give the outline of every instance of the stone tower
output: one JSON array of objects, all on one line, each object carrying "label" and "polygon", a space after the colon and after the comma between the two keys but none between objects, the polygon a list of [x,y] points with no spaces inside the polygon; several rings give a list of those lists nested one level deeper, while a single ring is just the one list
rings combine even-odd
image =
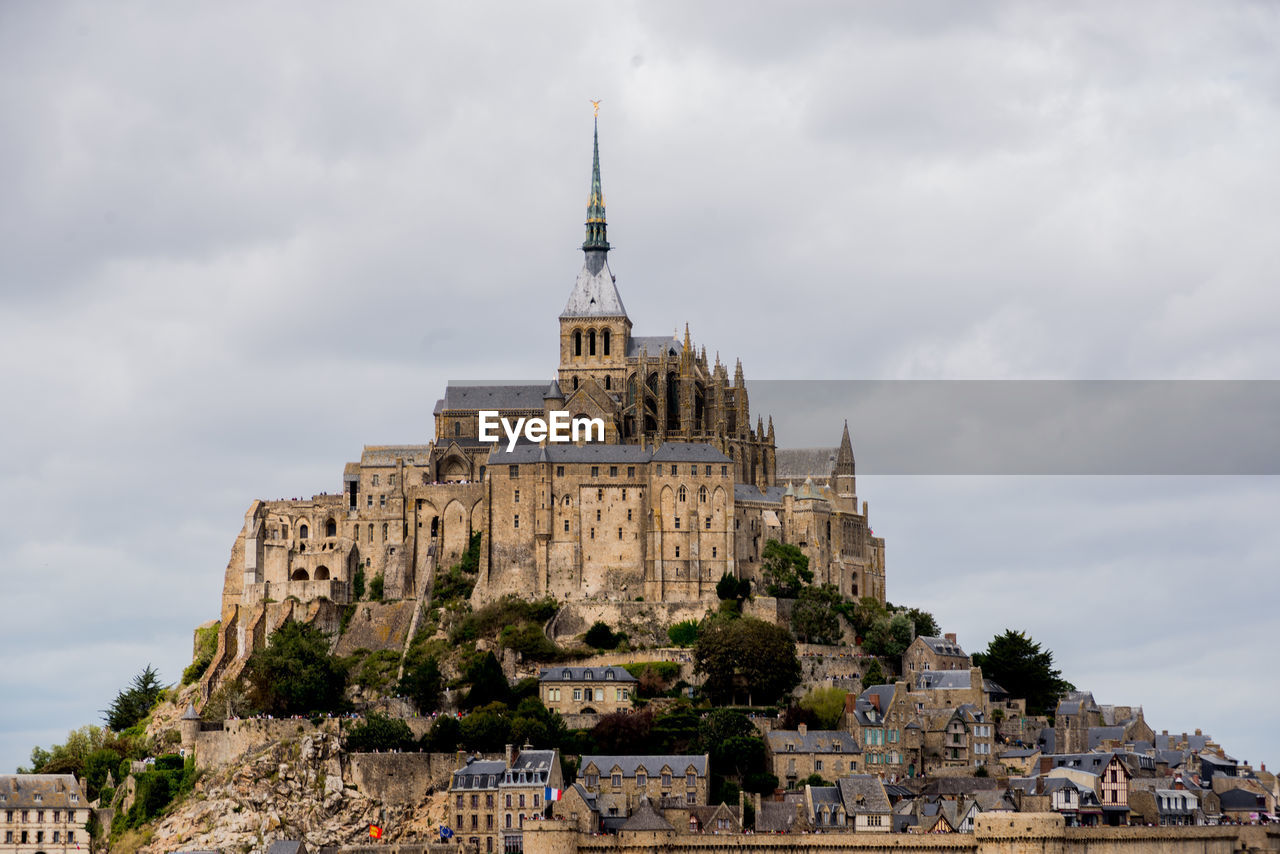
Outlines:
[{"label": "stone tower", "polygon": [[621,299],[607,261],[608,244],[605,205],[601,184],[597,119],[594,135],[591,186],[587,210],[586,236],[582,245],[584,263],[568,301],[560,317],[560,364],[558,374],[560,388],[567,397],[572,397],[574,391],[593,381],[603,390],[616,393],[624,387],[627,367],[626,360],[632,325]]}]

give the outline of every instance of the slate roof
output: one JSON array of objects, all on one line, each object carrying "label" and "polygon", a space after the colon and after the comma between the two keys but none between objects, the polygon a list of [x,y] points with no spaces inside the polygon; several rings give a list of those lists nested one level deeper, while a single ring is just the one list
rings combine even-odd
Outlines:
[{"label": "slate roof", "polygon": [[608,666],[606,667],[561,667],[545,668],[540,671],[539,681],[588,681],[587,673],[590,673],[590,681],[599,682],[607,681],[618,682],[638,682],[637,678],[620,666]]},{"label": "slate roof", "polygon": [[696,443],[666,442],[654,451],[651,459],[655,462],[691,462],[730,463],[731,459],[711,445]]},{"label": "slate roof", "polygon": [[468,411],[485,409],[502,410],[544,410],[544,396],[548,389],[545,384],[527,385],[461,385],[449,384],[446,388],[444,397],[437,409],[446,411],[457,410]]},{"label": "slate roof", "polygon": [[0,809],[29,808],[88,808],[88,799],[73,774],[23,774],[0,776]]},{"label": "slate roof", "polygon": [[917,638],[926,645],[936,654],[951,657],[956,657],[967,658],[967,655],[959,645],[945,638],[922,636]]},{"label": "slate roof", "polygon": [[999,758],[1028,758],[1037,755],[1042,751],[1034,748],[1028,748],[1026,749],[1017,749],[1005,751],[999,754]]},{"label": "slate roof", "polygon": [[891,811],[889,801],[881,780],[873,775],[849,775],[839,779],[837,783],[847,814],[873,814],[878,813],[887,814]]},{"label": "slate roof", "polygon": [[1097,748],[1102,742],[1108,740],[1123,741],[1125,734],[1125,726],[1101,726],[1099,727],[1090,727],[1088,731],[1088,747],[1091,749]]},{"label": "slate roof", "polygon": [[506,768],[505,762],[498,760],[473,760],[463,767],[456,770],[453,774],[451,788],[458,789],[496,789],[499,783],[503,778]]},{"label": "slate roof", "polygon": [[519,751],[509,769],[517,772],[522,771],[549,772],[556,761],[556,750],[540,750],[528,749]]},{"label": "slate roof", "polygon": [[561,318],[582,317],[603,317],[626,316],[626,311],[607,263],[602,257],[596,271],[592,271],[592,259],[588,257],[578,276]]},{"label": "slate roof", "polygon": [[797,817],[794,804],[788,802],[762,801],[760,810],[756,817],[756,832],[788,832],[794,825]]},{"label": "slate roof", "polygon": [[489,464],[498,465],[547,462],[552,463],[609,463],[642,464],[650,462],[688,462],[726,464],[732,461],[712,446],[698,443],[666,443],[656,450],[638,445],[595,443],[580,445],[568,443],[549,443],[545,446],[531,443],[520,443],[509,452],[505,441],[495,442],[489,457]]},{"label": "slate roof", "polygon": [[[853,717],[859,726],[881,726],[894,694],[894,685],[878,685],[865,689],[857,698],[854,705]],[[872,701],[873,696],[880,698],[878,712]]]},{"label": "slate roof", "polygon": [[266,854],[307,854],[307,849],[303,841],[299,840],[278,840],[271,843],[266,850]]},{"label": "slate roof", "polygon": [[1091,693],[1078,691],[1069,693],[1060,699],[1055,714],[1079,714],[1082,709],[1086,710],[1097,709],[1097,706]]},{"label": "slate roof", "polygon": [[663,816],[658,813],[647,797],[642,797],[638,805],[632,814],[619,829],[625,831],[674,831],[673,827]]},{"label": "slate roof", "polygon": [[775,450],[775,477],[781,479],[802,479],[808,477],[830,478],[835,469],[838,447],[812,448],[780,449]]},{"label": "slate roof", "polygon": [[682,347],[681,343],[672,336],[631,336],[628,341],[627,357],[638,357],[643,350],[649,358],[656,358],[665,350],[669,356],[678,355]]},{"label": "slate roof", "polygon": [[744,502],[753,502],[775,504],[780,505],[786,490],[784,486],[777,486],[769,487],[762,491],[752,484],[735,484],[734,490],[735,496],[735,503]]},{"label": "slate roof", "polygon": [[967,689],[971,687],[971,674],[968,669],[961,670],[945,670],[941,671],[929,670],[924,670],[917,676],[915,687],[919,689],[931,689],[954,690]]},{"label": "slate roof", "polygon": [[850,732],[842,730],[810,730],[803,734],[798,731],[784,730],[774,730],[765,734],[766,741],[771,751],[776,754],[785,753],[832,753],[836,752],[856,754],[861,752],[856,740]]},{"label": "slate roof", "polygon": [[618,767],[623,777],[634,777],[637,770],[642,766],[649,775],[660,773],[663,767],[669,767],[674,774],[682,776],[691,765],[698,776],[706,776],[708,760],[706,753],[699,755],[585,755],[581,756],[580,773],[594,763],[602,776],[611,774],[613,768]]},{"label": "slate roof", "polygon": [[1062,767],[1078,769],[1092,773],[1098,774],[1110,764],[1113,754],[1109,752],[1094,752],[1092,753],[1060,754],[1051,757],[1054,768]]}]

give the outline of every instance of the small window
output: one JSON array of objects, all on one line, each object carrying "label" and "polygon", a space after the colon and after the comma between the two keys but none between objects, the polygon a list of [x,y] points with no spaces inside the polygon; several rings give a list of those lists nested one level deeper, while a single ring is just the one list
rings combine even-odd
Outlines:
[{"label": "small window", "polygon": [[372,509],[373,505],[373,496],[371,492],[367,496],[367,507]]},{"label": "small window", "polygon": [[603,490],[604,489],[600,488],[597,491],[597,500],[603,500]]},{"label": "small window", "polygon": [[602,521],[602,512],[599,508],[596,511],[596,521]]},{"label": "small window", "polygon": [[630,465],[627,469],[627,478],[635,478],[635,467]]},{"label": "small window", "polygon": [[563,464],[556,467],[556,477],[563,477],[565,472]]},{"label": "small window", "polygon": [[712,549],[712,555],[713,559],[717,557],[717,547],[713,546]]},{"label": "small window", "polygon": [[685,502],[687,499],[687,491],[685,486],[681,485],[678,490],[678,500],[681,502]]},{"label": "small window", "polygon": [[690,472],[691,476],[697,477],[698,473],[698,466],[692,465]]},{"label": "small window", "polygon": [[518,465],[510,465],[508,468],[509,474],[509,478],[516,479],[519,475],[519,469]]},{"label": "small window", "polygon": [[515,489],[513,493],[513,503],[520,503],[520,489]]},{"label": "small window", "polygon": [[707,516],[705,520],[705,529],[710,531],[711,525],[711,517]]},{"label": "small window", "polygon": [[592,466],[590,470],[591,477],[595,478],[599,476],[599,466]]},{"label": "small window", "polygon": [[678,530],[681,526],[680,517],[676,516],[678,517],[674,517],[674,528]]},{"label": "small window", "polygon": [[709,465],[705,465],[705,476],[710,477],[712,474],[712,467]]},{"label": "small window", "polygon": [[622,540],[623,536],[623,530],[620,526],[617,530],[618,538],[620,540]]},{"label": "small window", "polygon": [[372,476],[372,485],[377,487],[380,483],[380,477],[377,473]]},{"label": "small window", "polygon": [[389,475],[388,480],[388,486],[394,486],[396,482],[396,476],[394,473]]},{"label": "small window", "polygon": [[678,465],[672,464],[670,468],[670,474],[675,477],[678,473]]},{"label": "small window", "polygon": [[566,517],[563,524],[565,532],[569,532],[570,528],[570,522]]},{"label": "small window", "polygon": [[461,423],[456,421],[455,420],[454,425],[454,435],[459,437],[461,430]]},{"label": "small window", "polygon": [[628,521],[632,521],[632,509],[628,509],[627,512],[627,519]]},{"label": "small window", "polygon": [[701,503],[706,503],[708,499],[708,492],[706,486],[700,486],[698,494],[700,504]]},{"label": "small window", "polygon": [[616,478],[618,475],[618,466],[610,466],[609,472],[609,476]]},{"label": "small window", "polygon": [[727,477],[727,465],[722,465],[721,468],[721,477]]},{"label": "small window", "polygon": [[614,773],[611,778],[611,785],[615,788],[620,788],[622,784],[622,778],[621,774]]},{"label": "small window", "polygon": [[593,526],[590,530],[590,539],[594,540],[595,538],[595,529]]},{"label": "small window", "polygon": [[678,558],[681,556],[680,550],[680,546],[678,545],[676,546],[675,547],[675,557]]},{"label": "small window", "polygon": [[515,514],[513,517],[513,528],[519,528],[519,515]]},{"label": "small window", "polygon": [[386,498],[385,494],[379,494],[379,506],[385,509],[386,503]]}]

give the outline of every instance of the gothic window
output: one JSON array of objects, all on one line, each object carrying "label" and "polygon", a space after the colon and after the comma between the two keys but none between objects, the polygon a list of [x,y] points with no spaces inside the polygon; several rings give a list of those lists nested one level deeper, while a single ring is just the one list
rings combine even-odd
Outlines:
[{"label": "gothic window", "polygon": [[578,377],[574,376],[572,382],[572,386],[574,390],[577,390],[579,386],[579,382]]},{"label": "gothic window", "polygon": [[460,435],[460,430],[461,426],[460,422],[454,422],[454,435],[456,436]]},{"label": "gothic window", "polygon": [[708,492],[706,486],[700,486],[698,495],[700,503],[706,503],[708,499]]},{"label": "gothic window", "polygon": [[374,537],[374,526],[371,522],[368,526],[368,538],[372,544]]},{"label": "gothic window", "polygon": [[[603,354],[606,356],[610,355],[611,334],[609,329],[604,329],[602,333]],[[606,378],[606,388],[609,388],[608,382],[608,378]]]},{"label": "gothic window", "polygon": [[337,528],[335,520],[331,519],[326,521],[325,537],[333,537],[337,535]]},{"label": "gothic window", "polygon": [[302,539],[307,539],[309,535],[308,525],[304,524],[299,527],[299,537]]},{"label": "gothic window", "polygon": [[685,486],[681,485],[678,490],[678,500],[681,502],[685,502],[687,499],[687,491]]},{"label": "gothic window", "polygon": [[582,356],[582,335],[581,330],[575,330],[573,334],[574,344],[574,356]]}]

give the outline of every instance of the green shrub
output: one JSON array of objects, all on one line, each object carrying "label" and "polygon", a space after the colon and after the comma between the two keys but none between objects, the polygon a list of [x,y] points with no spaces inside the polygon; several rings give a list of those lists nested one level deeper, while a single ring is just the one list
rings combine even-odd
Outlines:
[{"label": "green shrub", "polygon": [[182,680],[182,685],[187,685],[198,680],[204,675],[216,652],[221,625],[219,621],[210,627],[196,629],[195,652],[192,663],[183,671]]},{"label": "green shrub", "polygon": [[370,600],[379,602],[383,600],[384,588],[384,577],[381,573],[373,577],[369,585],[369,596]]},{"label": "green shrub", "polygon": [[353,601],[359,601],[364,598],[366,584],[365,577],[365,572],[362,565],[357,567],[353,575],[352,584],[352,595]]},{"label": "green shrub", "polygon": [[502,646],[520,653],[526,658],[535,661],[549,662],[560,658],[561,650],[545,634],[539,624],[526,622],[516,626],[508,626],[502,630],[499,639]]},{"label": "green shrub", "polygon": [[620,639],[608,625],[601,621],[597,621],[589,628],[584,637],[585,642],[591,647],[602,650],[611,650],[617,647]]},{"label": "green shrub", "polygon": [[345,747],[349,752],[363,752],[407,750],[414,746],[414,739],[411,730],[403,720],[395,719],[374,712],[369,714],[364,721],[354,726],[349,730],[345,739]]},{"label": "green shrub", "polygon": [[670,640],[675,646],[684,647],[692,646],[697,640],[699,625],[696,620],[685,620],[674,624],[668,628],[667,633]]}]

